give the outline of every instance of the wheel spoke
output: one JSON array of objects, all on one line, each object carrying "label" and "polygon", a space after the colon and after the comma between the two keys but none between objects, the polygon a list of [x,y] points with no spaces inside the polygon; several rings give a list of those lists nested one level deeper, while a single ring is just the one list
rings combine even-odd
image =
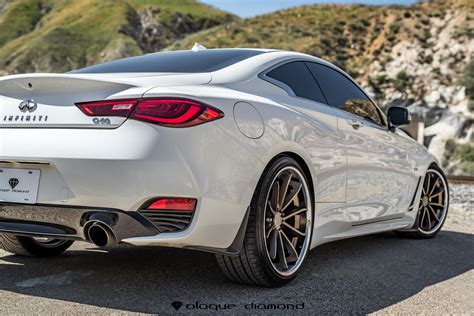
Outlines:
[{"label": "wheel spoke", "polygon": [[431,210],[431,212],[439,223],[440,220],[435,211],[431,206],[428,206],[429,210]]},{"label": "wheel spoke", "polygon": [[431,207],[432,206],[444,207],[444,205],[439,203],[430,203]]},{"label": "wheel spoke", "polygon": [[298,230],[292,226],[287,223],[288,222],[283,222],[283,225],[287,227],[292,231],[300,236],[306,236],[306,234]]},{"label": "wheel spoke", "polygon": [[271,196],[271,202],[272,208],[276,213],[279,209],[279,204],[278,206],[279,198],[280,186],[277,180],[275,183],[273,184]]},{"label": "wheel spoke", "polygon": [[426,208],[423,208],[422,210],[422,214],[420,222],[420,226],[423,227],[423,224],[426,213]]},{"label": "wheel spoke", "polygon": [[288,265],[287,261],[284,247],[281,233],[279,231],[278,234],[278,252],[279,262],[283,269],[286,270],[288,269]]},{"label": "wheel spoke", "polygon": [[290,194],[285,198],[283,206],[281,211],[284,212],[289,205],[292,203],[297,196],[301,190],[302,186],[302,184],[298,182],[294,181],[292,181],[291,186],[292,186],[292,190]]},{"label": "wheel spoke", "polygon": [[435,182],[434,182],[432,187],[431,190],[428,195],[431,196],[435,189],[437,184],[440,180],[438,177]]},{"label": "wheel spoke", "polygon": [[291,262],[298,260],[299,256],[297,252],[292,243],[286,234],[282,231],[281,232],[281,236],[282,234],[284,244],[287,246],[287,250],[288,250],[290,254],[287,260]]},{"label": "wheel spoke", "polygon": [[292,177],[292,176],[291,172],[287,172],[287,173],[283,175],[282,185],[281,186],[279,194],[279,211],[281,211],[283,207],[285,200],[286,195],[287,197],[288,190]]},{"label": "wheel spoke", "polygon": [[266,235],[266,239],[267,239],[269,238],[271,233],[275,230],[275,226],[273,224],[270,229],[268,231]]},{"label": "wheel spoke", "polygon": [[431,230],[432,226],[431,217],[429,212],[427,208],[425,208],[426,215],[428,220],[428,230]]},{"label": "wheel spoke", "polygon": [[430,182],[431,178],[430,180],[431,176],[429,172],[426,176],[427,176],[427,180],[426,191],[425,189],[426,195],[428,191],[429,193],[430,188],[430,184],[431,180]]},{"label": "wheel spoke", "polygon": [[286,216],[281,219],[284,220],[284,221],[290,218],[307,211],[307,209],[305,208],[299,208],[295,210]]},{"label": "wheel spoke", "polygon": [[270,211],[274,216],[276,212],[273,208],[270,201],[268,201],[267,204]]},{"label": "wheel spoke", "polygon": [[435,194],[431,195],[430,194],[430,198],[434,198],[440,195],[445,192],[444,188],[442,186],[438,192],[432,192]]},{"label": "wheel spoke", "polygon": [[276,258],[277,254],[277,244],[278,232],[277,230],[273,230],[270,236],[269,245],[269,254],[271,259],[273,260]]}]

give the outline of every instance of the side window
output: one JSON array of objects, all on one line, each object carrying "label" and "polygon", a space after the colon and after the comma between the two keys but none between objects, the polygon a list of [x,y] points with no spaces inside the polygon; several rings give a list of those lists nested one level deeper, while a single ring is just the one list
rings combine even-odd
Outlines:
[{"label": "side window", "polygon": [[322,103],[327,103],[321,90],[308,68],[304,62],[290,62],[274,69],[267,73],[266,76],[285,84],[293,91],[296,96]]},{"label": "side window", "polygon": [[306,63],[321,87],[328,101],[329,105],[333,106],[345,111],[369,120],[381,125],[384,125],[382,118],[378,109],[357,86],[342,74],[339,72],[321,64],[313,63]]}]

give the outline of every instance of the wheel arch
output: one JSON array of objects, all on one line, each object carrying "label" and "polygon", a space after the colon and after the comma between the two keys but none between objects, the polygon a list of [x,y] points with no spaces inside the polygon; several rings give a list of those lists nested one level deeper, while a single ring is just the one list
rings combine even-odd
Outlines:
[{"label": "wheel arch", "polygon": [[[265,170],[276,160],[281,157],[289,157],[293,159],[300,165],[303,170],[302,170],[307,178],[309,182],[311,196],[313,207],[315,203],[315,198],[316,194],[315,189],[314,177],[308,164],[304,158],[302,156],[295,152],[291,151],[284,151],[274,156],[267,164]],[[266,171],[264,171],[261,176],[262,177],[265,172]]]}]

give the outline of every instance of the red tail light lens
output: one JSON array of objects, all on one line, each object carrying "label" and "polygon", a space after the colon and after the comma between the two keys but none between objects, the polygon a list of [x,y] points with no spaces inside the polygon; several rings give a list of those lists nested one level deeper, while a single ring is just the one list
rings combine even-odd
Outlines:
[{"label": "red tail light lens", "polygon": [[130,116],[131,119],[134,119],[171,127],[183,127],[194,126],[217,119],[223,116],[223,113],[218,110],[211,107],[195,101],[184,99],[143,99],[138,104]]},{"label": "red tail light lens", "polygon": [[88,102],[80,103],[76,103],[76,106],[85,114],[89,116],[107,116],[124,117],[128,117],[138,101],[137,99],[125,99],[123,100],[111,100]]},{"label": "red tail light lens", "polygon": [[189,211],[194,211],[195,209],[197,200],[190,198],[160,198],[149,205],[146,209],[149,210],[156,210]]},{"label": "red tail light lens", "polygon": [[146,99],[110,100],[80,103],[75,103],[83,113],[89,116],[112,116],[127,117],[132,119],[170,127],[189,127],[212,121],[225,116],[221,111],[208,105],[193,100],[177,98],[166,98]]}]

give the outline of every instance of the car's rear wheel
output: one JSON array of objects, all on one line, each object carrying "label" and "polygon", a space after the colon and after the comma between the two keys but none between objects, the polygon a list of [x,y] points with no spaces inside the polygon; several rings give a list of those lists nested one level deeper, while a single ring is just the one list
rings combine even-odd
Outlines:
[{"label": "car's rear wheel", "polygon": [[17,255],[39,257],[50,257],[59,255],[68,249],[73,243],[73,241],[48,238],[37,238],[18,236],[7,234],[0,234],[0,248],[6,251]]},{"label": "car's rear wheel", "polygon": [[221,268],[229,279],[241,283],[273,287],[282,285],[294,279],[299,271],[309,249],[312,231],[313,206],[309,183],[301,167],[294,159],[287,157],[280,157],[269,166],[260,180],[252,200],[247,228],[242,251],[238,256],[217,255],[217,260]]},{"label": "car's rear wheel", "polygon": [[422,191],[419,203],[417,216],[415,225],[411,231],[405,232],[401,231],[397,233],[411,237],[422,238],[431,238],[437,235],[441,229],[446,219],[449,206],[449,192],[446,179],[443,173],[436,168],[431,168],[427,170],[423,184]]}]

